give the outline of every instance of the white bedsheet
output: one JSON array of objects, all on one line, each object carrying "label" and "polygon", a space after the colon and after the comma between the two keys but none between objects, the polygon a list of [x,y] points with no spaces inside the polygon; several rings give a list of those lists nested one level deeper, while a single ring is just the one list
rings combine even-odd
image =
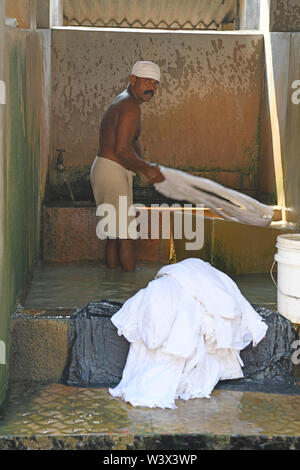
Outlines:
[{"label": "white bedsheet", "polygon": [[274,211],[272,207],[261,203],[247,195],[226,187],[214,181],[205,178],[192,175],[186,172],[162,166],[159,167],[164,176],[165,180],[154,185],[155,189],[167,197],[175,200],[186,201],[196,204],[203,204],[207,207],[227,220],[239,221],[247,224],[261,226],[268,226],[272,221]]},{"label": "white bedsheet", "polygon": [[117,327],[119,335],[123,335],[131,343],[121,382],[114,388],[108,391],[115,397],[119,397],[135,406],[175,408],[175,399],[209,398],[218,381],[243,377],[242,364],[239,353],[243,349],[252,341],[254,346],[266,335],[267,326],[245,298],[231,278],[202,260],[190,258],[181,262],[163,267],[146,287],[125,302],[123,306],[112,318],[113,324]]}]

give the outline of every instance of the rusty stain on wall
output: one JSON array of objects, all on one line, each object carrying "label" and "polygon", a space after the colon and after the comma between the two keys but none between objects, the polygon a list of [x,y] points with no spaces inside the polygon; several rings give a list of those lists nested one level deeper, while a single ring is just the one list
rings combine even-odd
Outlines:
[{"label": "rusty stain on wall", "polygon": [[30,29],[31,19],[30,4],[30,0],[5,0],[6,10],[6,16],[12,18],[17,18],[17,27],[23,29]]}]

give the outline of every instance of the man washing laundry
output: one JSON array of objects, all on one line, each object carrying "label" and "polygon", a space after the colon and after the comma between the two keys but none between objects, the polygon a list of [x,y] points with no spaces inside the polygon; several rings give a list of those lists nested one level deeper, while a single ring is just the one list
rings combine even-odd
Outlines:
[{"label": "man washing laundry", "polygon": [[116,232],[107,238],[106,249],[105,253],[107,266],[114,269],[121,264],[124,271],[135,271],[135,261],[133,241],[129,236],[128,227],[134,216],[128,216],[124,222],[125,226],[120,227],[119,220],[119,196],[127,196],[128,207],[133,206],[133,189],[132,184],[135,173],[140,172],[153,184],[164,181],[164,177],[158,167],[143,161],[139,139],[141,131],[141,105],[151,100],[156,92],[160,79],[160,70],[157,64],[146,61],[139,61],[133,66],[130,77],[130,81],[127,88],[115,98],[105,113],[101,122],[98,152],[91,169],[90,179],[97,207],[105,203],[114,206],[116,213]]}]

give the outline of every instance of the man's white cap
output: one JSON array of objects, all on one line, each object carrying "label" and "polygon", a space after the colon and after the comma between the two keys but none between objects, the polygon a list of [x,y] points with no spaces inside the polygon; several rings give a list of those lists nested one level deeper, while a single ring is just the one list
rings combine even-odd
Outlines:
[{"label": "man's white cap", "polygon": [[156,80],[160,83],[160,69],[158,65],[152,62],[146,61],[139,61],[134,64],[134,65],[132,69],[131,74],[137,76],[137,77],[150,78]]}]

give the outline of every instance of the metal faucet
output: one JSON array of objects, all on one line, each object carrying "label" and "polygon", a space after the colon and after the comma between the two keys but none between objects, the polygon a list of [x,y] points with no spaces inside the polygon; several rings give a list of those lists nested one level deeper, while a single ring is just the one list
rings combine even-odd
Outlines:
[{"label": "metal faucet", "polygon": [[73,194],[69,180],[66,174],[65,173],[66,168],[65,167],[63,159],[63,153],[67,152],[63,149],[58,149],[55,151],[59,152],[57,159],[56,166],[57,172],[60,172],[64,181],[67,185],[71,198],[74,203],[76,202]]},{"label": "metal faucet", "polygon": [[63,153],[67,152],[63,149],[56,149],[57,152],[59,152],[57,159],[56,166],[57,171],[64,172],[65,170],[65,168],[63,160]]}]

